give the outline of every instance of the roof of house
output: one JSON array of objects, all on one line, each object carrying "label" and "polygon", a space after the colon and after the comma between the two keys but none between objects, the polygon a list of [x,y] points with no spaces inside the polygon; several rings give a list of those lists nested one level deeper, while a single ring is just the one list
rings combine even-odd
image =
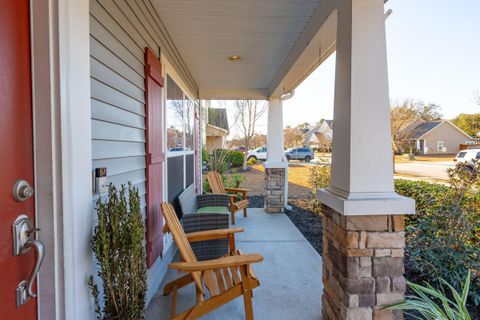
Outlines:
[{"label": "roof of house", "polygon": [[208,111],[208,124],[216,127],[219,128],[229,131],[229,127],[227,114],[227,110],[223,108],[209,108]]},{"label": "roof of house", "polygon": [[320,124],[317,125],[308,131],[304,134],[305,136],[305,141],[306,143],[311,141],[312,136],[316,133],[317,133],[320,127]]},{"label": "roof of house", "polygon": [[332,130],[333,128],[333,120],[324,120],[328,125]]},{"label": "roof of house", "polygon": [[410,138],[411,139],[418,139],[441,124],[444,120],[438,120],[436,121],[428,121],[420,123],[419,125],[412,129],[412,134]]}]

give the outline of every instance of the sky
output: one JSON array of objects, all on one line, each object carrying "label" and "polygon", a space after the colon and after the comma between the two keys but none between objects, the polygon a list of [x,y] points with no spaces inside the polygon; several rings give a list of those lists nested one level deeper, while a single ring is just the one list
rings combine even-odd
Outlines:
[{"label": "sky", "polygon": [[[473,113],[480,112],[480,106],[473,103],[473,92],[480,89],[480,0],[388,0],[385,10],[392,9],[393,13],[386,21],[388,66],[390,97],[392,102],[408,98],[418,99],[425,102],[439,104],[445,119],[450,119],[461,113]],[[295,126],[303,122],[315,123],[321,119],[333,119],[333,105],[335,62],[334,53],[308,77],[295,91],[295,96],[284,102],[284,125]],[[266,133],[266,119],[259,124],[258,131]]]}]

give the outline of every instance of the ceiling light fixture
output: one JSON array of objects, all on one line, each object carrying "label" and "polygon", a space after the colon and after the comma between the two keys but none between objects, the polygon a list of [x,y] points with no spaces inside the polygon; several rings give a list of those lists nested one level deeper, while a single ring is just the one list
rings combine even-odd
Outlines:
[{"label": "ceiling light fixture", "polygon": [[241,57],[237,55],[231,55],[233,56],[229,56],[228,59],[232,62],[239,62],[241,59]]}]

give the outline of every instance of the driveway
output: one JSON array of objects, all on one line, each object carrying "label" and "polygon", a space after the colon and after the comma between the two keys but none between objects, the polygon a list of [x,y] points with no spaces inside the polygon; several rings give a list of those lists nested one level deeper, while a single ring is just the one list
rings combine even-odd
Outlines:
[{"label": "driveway", "polygon": [[414,175],[414,176],[445,180],[448,180],[447,169],[454,167],[454,161],[430,162],[426,162],[412,161],[414,162],[398,163],[395,164],[395,169],[396,173],[401,174]]}]

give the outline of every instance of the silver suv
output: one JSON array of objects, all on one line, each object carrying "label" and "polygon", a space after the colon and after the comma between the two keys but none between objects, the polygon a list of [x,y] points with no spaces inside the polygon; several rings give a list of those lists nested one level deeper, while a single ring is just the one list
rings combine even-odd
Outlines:
[{"label": "silver suv", "polygon": [[302,148],[294,148],[290,149],[285,152],[285,155],[288,161],[293,160],[302,160],[306,162],[310,162],[314,157],[314,153],[310,148],[304,147],[300,147]]}]

